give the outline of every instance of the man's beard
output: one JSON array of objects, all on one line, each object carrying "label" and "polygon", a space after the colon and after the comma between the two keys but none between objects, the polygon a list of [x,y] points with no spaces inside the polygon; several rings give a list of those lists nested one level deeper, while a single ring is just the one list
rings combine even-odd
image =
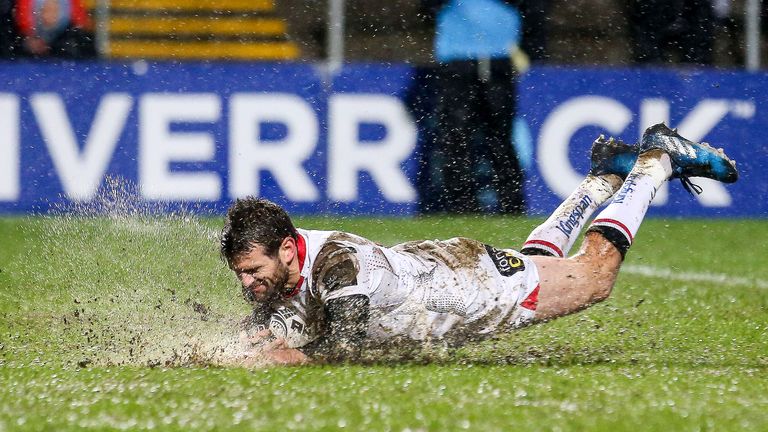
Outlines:
[{"label": "man's beard", "polygon": [[273,278],[264,279],[262,283],[266,288],[265,292],[261,293],[257,293],[252,291],[251,287],[243,287],[243,294],[246,300],[254,305],[261,304],[268,304],[278,300],[283,295],[289,293],[292,289],[287,287],[289,276],[289,271],[288,266],[278,262],[275,273]]},{"label": "man's beard", "polygon": [[288,293],[293,290],[286,286],[288,282],[289,276],[289,271],[288,266],[278,262],[275,277],[275,283],[272,295],[276,297]]},{"label": "man's beard", "polygon": [[266,303],[272,302],[278,300],[281,296],[290,291],[286,286],[289,278],[289,271],[288,267],[280,262],[278,262],[274,277],[271,281],[275,282],[268,284],[268,288],[264,295],[264,299],[259,301]]}]

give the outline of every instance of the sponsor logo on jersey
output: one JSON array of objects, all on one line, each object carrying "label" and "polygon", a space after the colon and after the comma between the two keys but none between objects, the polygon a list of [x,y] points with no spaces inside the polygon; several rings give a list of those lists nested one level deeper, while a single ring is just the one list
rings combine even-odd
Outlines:
[{"label": "sponsor logo on jersey", "polygon": [[520,271],[525,270],[525,266],[522,260],[516,256],[514,254],[511,250],[500,250],[488,245],[485,245],[486,250],[500,274],[504,276],[511,276]]},{"label": "sponsor logo on jersey", "polygon": [[572,211],[566,219],[560,221],[556,228],[565,234],[569,238],[573,231],[581,225],[585,211],[593,201],[588,195],[585,195]]}]

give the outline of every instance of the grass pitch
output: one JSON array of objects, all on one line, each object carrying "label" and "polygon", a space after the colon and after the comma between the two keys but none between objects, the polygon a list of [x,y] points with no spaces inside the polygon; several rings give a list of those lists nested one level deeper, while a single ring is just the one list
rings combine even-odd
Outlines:
[{"label": "grass pitch", "polygon": [[[0,430],[158,429],[163,430],[503,430],[718,430],[768,430],[768,250],[766,221],[648,220],[642,227],[610,300],[582,313],[518,331],[450,353],[438,352],[413,361],[366,366],[350,365],[258,369],[254,370],[206,366],[231,348],[234,321],[248,312],[235,281],[218,257],[216,236],[221,221],[154,217],[111,217],[84,219],[62,217],[0,219]],[[517,247],[539,220],[506,218],[428,218],[420,219],[297,219],[297,225],[307,228],[348,230],[387,244],[416,239],[469,236],[497,246]]]}]

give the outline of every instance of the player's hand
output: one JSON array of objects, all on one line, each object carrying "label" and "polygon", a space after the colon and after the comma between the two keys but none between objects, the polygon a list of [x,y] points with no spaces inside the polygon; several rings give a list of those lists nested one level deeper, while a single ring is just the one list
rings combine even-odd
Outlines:
[{"label": "player's hand", "polygon": [[309,357],[297,349],[289,348],[285,338],[279,338],[266,344],[264,350],[264,354],[269,364],[276,365],[294,365],[305,364],[309,362]]},{"label": "player's hand", "polygon": [[[245,355],[238,364],[245,367],[259,367],[275,365],[295,365],[306,364],[310,362],[310,358],[297,349],[289,348],[285,338],[280,338],[264,343],[259,347],[253,348]],[[265,336],[272,337],[271,332]]]},{"label": "player's hand", "polygon": [[248,349],[258,347],[270,341],[274,337],[270,329],[264,329],[253,334],[249,334],[246,330],[241,332],[239,338],[242,345]]}]

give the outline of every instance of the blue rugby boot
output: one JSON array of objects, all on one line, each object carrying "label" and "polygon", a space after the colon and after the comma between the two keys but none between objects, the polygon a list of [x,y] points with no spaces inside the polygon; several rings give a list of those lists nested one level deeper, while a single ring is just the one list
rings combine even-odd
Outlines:
[{"label": "blue rugby boot", "polygon": [[656,148],[667,153],[671,159],[673,170],[672,178],[680,178],[683,185],[690,193],[692,188],[696,193],[701,193],[701,188],[691,183],[688,177],[701,177],[713,179],[725,183],[732,183],[737,181],[738,175],[735,162],[727,157],[721,149],[716,149],[705,143],[693,142],[679,135],[676,130],[671,129],[662,123],[650,127],[644,132],[640,146],[640,154]]},{"label": "blue rugby boot", "polygon": [[626,144],[619,140],[613,138],[605,139],[604,135],[600,135],[594,142],[591,149],[591,167],[589,174],[596,176],[607,174],[613,174],[619,176],[623,181],[632,169],[637,159],[640,149],[636,146]]}]

